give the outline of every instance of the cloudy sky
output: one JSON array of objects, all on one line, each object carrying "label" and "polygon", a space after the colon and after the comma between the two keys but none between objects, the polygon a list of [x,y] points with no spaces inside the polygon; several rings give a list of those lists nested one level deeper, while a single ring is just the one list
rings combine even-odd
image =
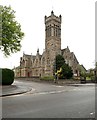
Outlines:
[{"label": "cloudy sky", "polygon": [[20,58],[23,54],[24,51],[25,53],[26,54],[31,54],[35,55],[38,48],[39,48],[40,52],[40,54],[42,54],[45,47],[45,32],[44,15],[48,16],[50,15],[52,10],[53,10],[55,15],[57,16],[62,15],[61,43],[62,43],[61,47],[62,49],[67,47],[68,45],[71,52],[74,52],[80,64],[83,64],[86,68],[87,69],[92,68],[94,67],[95,57],[95,1],[97,0],[0,0],[0,4],[6,6],[12,5],[10,6],[16,11],[15,16],[16,16],[16,20],[21,24],[22,30],[25,34],[25,35],[21,43],[22,45],[21,51],[17,53],[13,54],[9,57],[8,58],[4,57],[4,56],[0,50],[0,67],[6,68],[11,68],[19,66],[19,62]]}]

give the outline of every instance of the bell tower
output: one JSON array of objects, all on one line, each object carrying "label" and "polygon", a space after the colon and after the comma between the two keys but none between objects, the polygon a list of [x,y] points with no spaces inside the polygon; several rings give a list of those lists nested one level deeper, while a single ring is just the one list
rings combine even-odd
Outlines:
[{"label": "bell tower", "polygon": [[62,19],[61,15],[59,16],[55,16],[53,11],[51,11],[51,15],[47,17],[46,15],[45,18],[45,44],[46,58],[47,60],[46,65],[47,65],[46,67],[49,74],[50,70],[52,73],[53,65],[54,61],[57,54],[61,54],[61,19]]},{"label": "bell tower", "polygon": [[46,15],[45,18],[45,50],[48,50],[46,51],[51,50],[51,51],[54,50],[57,52],[61,50],[61,18],[62,20],[61,14],[59,17],[55,16],[53,10],[51,13],[51,16],[47,17]]}]

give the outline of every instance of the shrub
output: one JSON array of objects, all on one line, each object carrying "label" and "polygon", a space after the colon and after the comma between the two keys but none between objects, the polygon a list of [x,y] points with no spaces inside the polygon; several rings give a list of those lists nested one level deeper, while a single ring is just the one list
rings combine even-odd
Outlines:
[{"label": "shrub", "polygon": [[52,76],[43,76],[45,77],[41,77],[40,80],[51,81],[49,80],[54,80],[54,77]]},{"label": "shrub", "polygon": [[12,70],[8,69],[1,69],[2,71],[2,79],[0,79],[0,84],[5,85],[11,85],[14,81],[14,72]]}]

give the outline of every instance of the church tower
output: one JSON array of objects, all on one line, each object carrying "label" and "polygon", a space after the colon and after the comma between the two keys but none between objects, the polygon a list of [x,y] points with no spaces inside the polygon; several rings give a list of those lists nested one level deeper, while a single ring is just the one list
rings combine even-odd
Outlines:
[{"label": "church tower", "polygon": [[55,16],[53,11],[52,11],[50,16],[46,17],[48,16],[45,16],[45,45],[46,59],[46,68],[45,70],[47,74],[45,75],[51,75],[52,72],[53,74],[53,66],[55,58],[57,54],[61,54],[61,18],[62,20],[61,15],[59,16]]}]

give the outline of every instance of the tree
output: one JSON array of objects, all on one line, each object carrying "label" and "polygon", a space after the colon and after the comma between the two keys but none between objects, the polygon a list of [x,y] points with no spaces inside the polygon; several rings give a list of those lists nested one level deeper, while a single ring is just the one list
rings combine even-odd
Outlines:
[{"label": "tree", "polygon": [[20,51],[21,45],[20,43],[24,35],[23,31],[22,33],[21,30],[21,26],[15,19],[15,11],[11,9],[11,6],[7,7],[8,6],[0,6],[1,13],[2,17],[2,38],[0,40],[0,50],[3,51],[3,52],[5,56],[9,56],[11,53],[15,53],[19,51]]},{"label": "tree", "polygon": [[73,72],[71,68],[68,64],[64,64],[63,66],[62,64],[62,78],[67,78],[68,79],[72,77],[73,76]]},{"label": "tree", "polygon": [[61,67],[62,69],[62,70],[59,74],[59,78],[67,78],[68,79],[72,77],[73,75],[73,73],[71,68],[67,63],[66,65],[65,60],[62,55],[57,55],[55,60],[56,70],[53,70],[57,72],[59,69],[59,72]]},{"label": "tree", "polygon": [[65,62],[65,61],[62,55],[57,55],[55,60],[56,70],[56,71],[60,69],[61,66],[62,68],[62,66]]}]

